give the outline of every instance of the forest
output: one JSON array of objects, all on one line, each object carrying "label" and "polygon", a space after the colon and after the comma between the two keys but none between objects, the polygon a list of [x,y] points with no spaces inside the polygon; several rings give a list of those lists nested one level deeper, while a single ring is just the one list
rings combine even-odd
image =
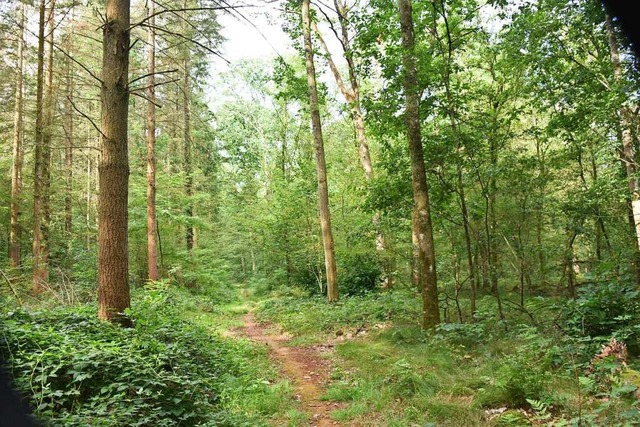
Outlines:
[{"label": "forest", "polygon": [[[543,426],[640,426],[640,61],[617,13],[595,0],[1,0],[0,15],[0,376],[13,390],[0,395],[0,426],[356,426],[404,427]],[[289,47],[260,58],[228,60],[224,54],[244,47],[225,37],[225,28],[235,22],[260,33],[258,22],[266,16],[287,35]]]}]

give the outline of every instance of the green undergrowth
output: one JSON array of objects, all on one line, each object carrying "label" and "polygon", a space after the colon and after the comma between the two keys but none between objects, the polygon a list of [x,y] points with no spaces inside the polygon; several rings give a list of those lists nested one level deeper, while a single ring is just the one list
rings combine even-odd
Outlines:
[{"label": "green undergrowth", "polygon": [[[633,369],[635,360],[632,356],[628,369],[612,356],[595,365],[590,363],[605,337],[625,333],[630,340],[630,313],[616,314],[622,329],[594,330],[604,335],[587,335],[588,330],[572,331],[571,327],[581,318],[584,325],[601,320],[596,310],[602,303],[594,304],[590,295],[582,296],[568,306],[559,305],[551,299],[531,298],[525,302],[526,312],[514,304],[505,305],[506,322],[498,320],[496,300],[490,296],[479,300],[477,317],[474,323],[445,322],[434,331],[426,332],[419,328],[419,298],[411,291],[400,289],[396,291],[346,298],[335,304],[328,304],[321,298],[296,295],[289,290],[277,293],[260,305],[259,318],[274,323],[294,336],[294,342],[305,343],[332,342],[336,344],[332,382],[325,395],[326,400],[345,402],[348,406],[332,413],[335,420],[374,426],[408,426],[412,425],[465,426],[507,425],[600,426],[639,425],[637,391],[640,384],[640,374]],[[622,293],[621,299],[630,295]]]},{"label": "green undergrowth", "polygon": [[135,328],[124,329],[96,320],[96,306],[91,305],[38,309],[3,310],[0,320],[0,357],[8,362],[17,387],[28,401],[38,419],[46,426],[253,426],[270,425],[270,420],[288,412],[296,417],[291,388],[287,382],[280,380],[270,363],[264,348],[239,337],[226,336],[220,332],[238,325],[238,318],[246,309],[232,293],[217,303],[204,293],[197,294],[159,284],[135,292],[130,315],[135,323]]}]

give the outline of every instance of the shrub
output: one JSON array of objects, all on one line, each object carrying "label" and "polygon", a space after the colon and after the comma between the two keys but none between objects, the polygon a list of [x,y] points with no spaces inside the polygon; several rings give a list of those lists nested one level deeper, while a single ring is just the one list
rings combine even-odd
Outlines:
[{"label": "shrub", "polygon": [[350,254],[339,260],[339,288],[341,293],[345,295],[360,295],[375,290],[379,287],[381,272],[379,265],[375,257],[368,256],[365,254]]},{"label": "shrub", "polygon": [[609,341],[612,336],[626,343],[629,351],[636,355],[640,349],[640,330],[638,326],[640,322],[640,292],[631,284],[610,283],[608,284],[590,285],[580,288],[578,298],[569,301],[561,308],[562,318],[561,327],[566,334],[577,340],[578,352],[584,362],[588,362],[598,350],[601,344]]},{"label": "shrub", "polygon": [[8,313],[0,319],[0,326],[4,331],[0,344],[0,357],[10,362],[13,376],[19,389],[30,396],[36,416],[46,423],[69,426],[193,426],[205,423],[209,425],[242,425],[241,420],[231,421],[218,405],[223,377],[235,371],[232,355],[234,349],[221,339],[214,338],[194,326],[179,321],[179,316],[172,315],[173,305],[161,291],[152,292],[131,314],[138,320],[136,329],[124,329],[96,320],[95,307],[67,308],[34,312],[20,310]]}]

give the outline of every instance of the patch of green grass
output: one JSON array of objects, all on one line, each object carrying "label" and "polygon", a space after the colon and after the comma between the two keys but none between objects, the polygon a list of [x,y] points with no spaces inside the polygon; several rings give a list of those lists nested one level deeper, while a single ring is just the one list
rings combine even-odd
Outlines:
[{"label": "patch of green grass", "polygon": [[[275,418],[279,421],[274,424],[295,426],[302,425],[306,415],[298,410],[291,382],[280,377],[264,346],[256,344],[241,336],[239,330],[243,325],[243,317],[252,307],[253,303],[245,299],[239,299],[210,309],[206,298],[185,295],[185,299],[191,302],[189,309],[181,311],[183,318],[204,328],[213,336],[226,335],[235,330],[231,338],[241,350],[237,355],[237,361],[242,367],[244,373],[240,376],[225,376],[225,390],[224,401],[228,410],[252,418],[259,425],[272,425]],[[238,293],[246,289],[240,285],[234,286]]]},{"label": "patch of green grass", "polygon": [[[511,323],[506,331],[504,324],[495,319],[495,301],[492,297],[479,300],[479,321],[465,324],[444,323],[434,331],[426,332],[419,327],[419,301],[410,291],[402,291],[346,298],[336,304],[327,304],[324,299],[287,296],[275,298],[258,305],[260,318],[271,322],[292,334],[300,342],[337,341],[331,377],[332,382],[323,398],[349,405],[333,413],[336,420],[375,426],[399,426],[432,424],[447,427],[496,425],[504,420],[498,417],[488,420],[485,410],[498,407],[529,408],[531,401],[549,402],[555,420],[570,420],[581,409],[591,411],[609,411],[597,402],[589,407],[585,396],[579,397],[577,379],[571,372],[572,362],[563,351],[563,342],[552,331],[528,325],[523,313],[509,313]],[[546,317],[553,318],[547,304],[538,298],[531,301],[531,306],[542,306]],[[365,334],[356,335],[358,330],[366,330]]]}]

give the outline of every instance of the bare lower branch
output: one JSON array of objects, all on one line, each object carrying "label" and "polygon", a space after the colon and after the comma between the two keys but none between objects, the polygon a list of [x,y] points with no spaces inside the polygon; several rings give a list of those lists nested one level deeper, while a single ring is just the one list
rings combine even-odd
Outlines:
[{"label": "bare lower branch", "polygon": [[152,76],[166,74],[178,72],[178,69],[171,69],[173,70],[157,71],[152,73],[148,73],[132,80],[128,83],[129,86],[138,81],[146,78]]},{"label": "bare lower branch", "polygon": [[91,117],[90,117],[80,110],[78,108],[71,98],[67,97],[75,111],[77,112],[91,123],[96,130],[105,138],[107,138],[107,137],[96,124]]},{"label": "bare lower branch", "polygon": [[240,8],[257,7],[250,5],[243,5],[233,6],[228,5],[228,6],[203,7],[195,8],[189,8],[167,9],[162,10],[150,15],[146,17],[140,21],[130,26],[129,30],[130,30],[138,26],[146,26],[145,23],[152,18],[159,15],[166,13],[174,13],[194,11],[205,11],[228,10],[234,10]]}]

